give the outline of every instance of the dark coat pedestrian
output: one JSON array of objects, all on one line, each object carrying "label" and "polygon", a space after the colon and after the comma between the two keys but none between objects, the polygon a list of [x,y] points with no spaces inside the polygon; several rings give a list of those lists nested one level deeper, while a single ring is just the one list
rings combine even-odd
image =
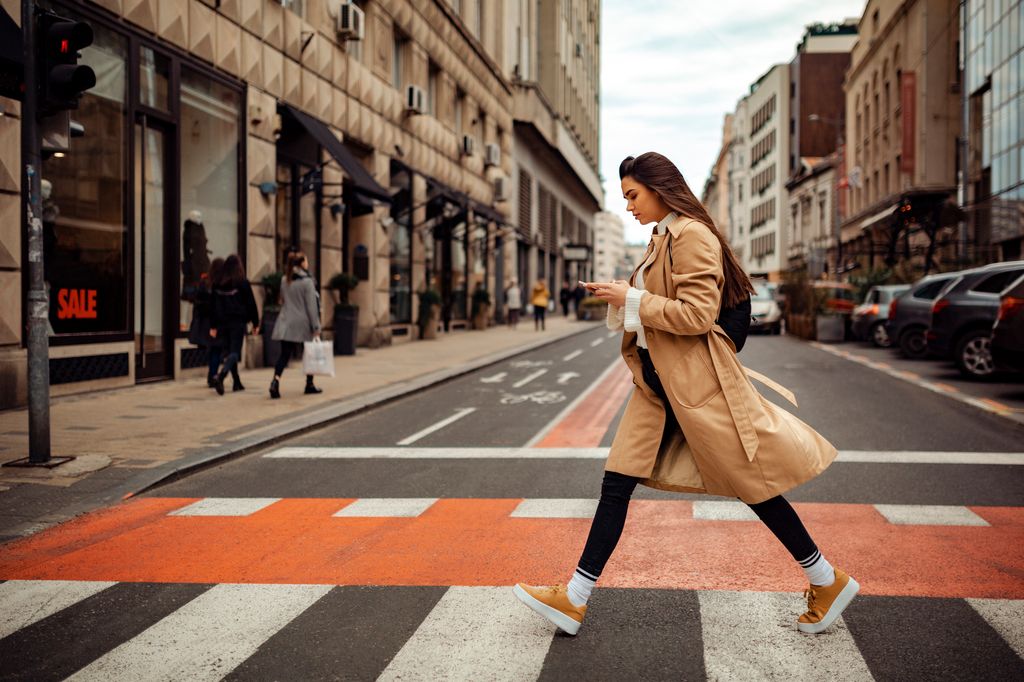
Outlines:
[{"label": "dark coat pedestrian", "polygon": [[244,390],[238,371],[245,336],[251,322],[254,332],[258,331],[259,323],[258,309],[251,286],[246,278],[240,257],[232,254],[225,261],[221,275],[213,285],[212,300],[211,334],[221,342],[225,354],[223,366],[215,379],[215,387],[221,396],[224,391],[223,383],[226,376],[230,371],[233,379],[233,391]]}]

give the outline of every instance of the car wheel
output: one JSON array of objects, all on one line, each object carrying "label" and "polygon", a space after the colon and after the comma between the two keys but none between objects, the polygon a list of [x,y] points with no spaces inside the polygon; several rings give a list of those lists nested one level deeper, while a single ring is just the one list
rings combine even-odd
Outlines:
[{"label": "car wheel", "polygon": [[995,369],[991,351],[991,337],[989,332],[984,330],[975,330],[965,335],[958,344],[955,359],[958,369],[966,376],[973,378],[986,378],[992,375]]},{"label": "car wheel", "polygon": [[891,346],[892,342],[887,332],[884,322],[876,322],[871,328],[869,333],[870,339],[873,345],[880,348],[887,348]]},{"label": "car wheel", "polygon": [[781,320],[778,324],[777,322],[776,325],[772,328],[771,333],[773,335],[781,335],[782,331],[782,327]]},{"label": "car wheel", "polygon": [[922,359],[928,356],[927,345],[925,330],[921,328],[916,328],[907,330],[900,336],[899,343],[900,352],[904,357],[912,359]]}]

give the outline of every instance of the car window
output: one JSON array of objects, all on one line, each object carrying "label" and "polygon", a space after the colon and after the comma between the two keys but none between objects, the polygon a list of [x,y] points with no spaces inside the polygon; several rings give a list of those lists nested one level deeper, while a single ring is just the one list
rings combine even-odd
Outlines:
[{"label": "car window", "polygon": [[880,303],[880,293],[878,289],[873,289],[868,292],[868,294],[865,300],[865,303],[873,304]]},{"label": "car window", "polygon": [[949,283],[950,279],[942,279],[927,283],[913,293],[914,298],[931,300],[936,298],[943,287]]},{"label": "car window", "polygon": [[993,274],[976,284],[971,290],[980,293],[999,293],[1024,272],[1024,270],[1009,270]]}]

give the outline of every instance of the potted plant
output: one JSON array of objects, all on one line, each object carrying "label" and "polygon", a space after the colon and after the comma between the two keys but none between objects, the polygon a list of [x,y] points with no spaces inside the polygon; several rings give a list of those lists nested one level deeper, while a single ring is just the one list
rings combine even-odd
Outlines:
[{"label": "potted plant", "polygon": [[263,366],[273,366],[280,353],[280,342],[272,339],[273,330],[280,310],[280,297],[283,272],[274,272],[261,277],[261,284],[264,289],[264,300],[260,328],[263,350]]},{"label": "potted plant", "polygon": [[421,339],[434,339],[437,335],[437,330],[440,313],[441,295],[436,289],[426,289],[418,292],[418,298],[419,300],[417,322],[419,329]]},{"label": "potted plant", "polygon": [[473,294],[471,307],[472,325],[473,329],[484,330],[488,328],[492,302],[490,294],[482,285],[478,285]]},{"label": "potted plant", "polygon": [[334,355],[350,355],[355,354],[356,340],[358,328],[358,307],[349,302],[349,293],[358,285],[359,279],[350,273],[339,272],[329,279],[327,287],[334,297],[334,307],[333,324],[334,330],[333,349]]},{"label": "potted plant", "polygon": [[581,300],[577,307],[576,314],[578,320],[595,320],[604,319],[607,315],[607,303],[598,297],[592,296],[587,296]]}]

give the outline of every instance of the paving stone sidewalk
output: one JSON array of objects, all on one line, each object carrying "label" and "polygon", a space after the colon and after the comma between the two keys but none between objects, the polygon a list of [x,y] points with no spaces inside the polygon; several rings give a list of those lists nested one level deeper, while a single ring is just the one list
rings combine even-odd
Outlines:
[{"label": "paving stone sidewalk", "polygon": [[[281,400],[269,400],[267,389],[273,371],[269,368],[241,370],[245,391],[232,393],[230,378],[223,397],[205,385],[205,376],[56,398],[51,401],[52,456],[73,455],[76,459],[53,469],[0,468],[0,541],[30,534],[83,512],[109,504],[167,478],[253,449],[517,354],[592,329],[597,324],[552,317],[545,332],[535,332],[531,323],[520,323],[516,331],[500,325],[484,331],[455,331],[431,341],[401,343],[377,349],[358,348],[356,355],[335,357],[336,376],[316,379],[324,393],[304,396],[301,362],[293,361],[281,380]],[[25,457],[28,446],[28,415],[25,409],[0,412],[0,462]]]}]

